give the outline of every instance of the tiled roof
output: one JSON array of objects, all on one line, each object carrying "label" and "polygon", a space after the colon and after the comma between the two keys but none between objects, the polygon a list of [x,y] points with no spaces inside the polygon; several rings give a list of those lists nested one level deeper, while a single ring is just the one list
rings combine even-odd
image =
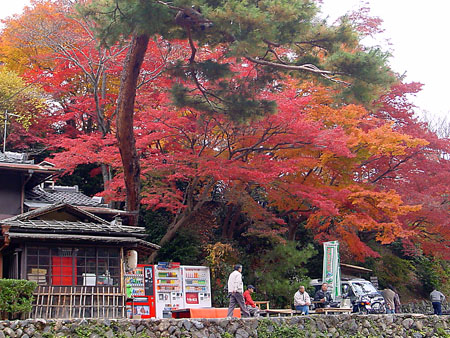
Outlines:
[{"label": "tiled roof", "polygon": [[[58,203],[43,207],[18,215],[6,219],[0,220],[0,225],[2,232],[0,239],[5,243],[11,240],[23,241],[30,240],[59,241],[95,242],[108,243],[119,243],[125,247],[135,247],[141,252],[149,254],[160,248],[158,245],[148,242],[143,239],[146,236],[144,227],[129,226],[123,225],[119,219],[109,222],[78,207],[64,203]],[[53,215],[58,216],[59,211],[65,211],[59,215],[65,215],[79,220],[66,220],[48,219]]]},{"label": "tiled roof", "polygon": [[81,216],[85,219],[87,218],[91,221],[103,224],[109,224],[109,222],[89,212],[72,205],[65,203],[57,203],[49,205],[43,207],[26,212],[0,221],[0,223],[8,222],[13,221],[23,221],[28,220],[35,219],[41,216],[57,210],[65,209],[76,215]]},{"label": "tiled roof", "polygon": [[27,191],[25,196],[25,200],[31,202],[42,202],[51,204],[56,203],[65,203],[78,206],[84,206],[105,207],[106,205],[93,200],[92,198],[80,192],[77,187],[64,187],[56,186],[52,188],[48,188],[44,189],[40,187],[35,187],[32,191]]},{"label": "tiled roof", "polygon": [[11,172],[33,174],[27,177],[26,184],[26,190],[29,190],[60,172],[63,170],[54,167],[54,165],[48,162],[42,162],[38,164],[34,164],[34,160],[28,160],[26,154],[23,154],[7,152],[4,153],[0,152],[0,170],[3,171],[3,170]]},{"label": "tiled roof", "polygon": [[[9,232],[21,231],[58,234],[56,233],[65,233],[78,234],[82,233],[99,234],[112,234],[131,235],[141,237],[145,237],[145,229],[141,227],[123,225],[118,221],[109,222],[97,216],[75,206],[63,203],[60,203],[47,206],[5,219],[0,220],[0,225],[9,227]],[[48,215],[56,211],[64,211],[73,215],[78,219],[77,221],[69,220],[61,220],[49,219]]]},{"label": "tiled roof", "polygon": [[0,152],[0,162],[9,163],[31,164],[35,164],[33,160],[28,160],[28,158],[27,154],[10,152]]},{"label": "tiled roof", "polygon": [[1,223],[10,227],[8,231],[13,232],[20,230],[26,230],[35,232],[56,233],[71,234],[76,233],[78,234],[83,233],[102,234],[106,233],[113,234],[127,234],[140,237],[145,236],[145,230],[141,227],[134,227],[111,223],[107,224],[101,224],[92,222],[70,221],[46,220],[40,220],[36,219],[34,220],[9,220],[11,221],[4,220],[0,221]]}]

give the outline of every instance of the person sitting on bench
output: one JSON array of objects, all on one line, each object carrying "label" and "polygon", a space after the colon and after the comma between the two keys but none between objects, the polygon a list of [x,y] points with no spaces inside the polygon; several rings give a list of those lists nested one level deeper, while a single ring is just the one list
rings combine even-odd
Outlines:
[{"label": "person sitting on bench", "polygon": [[259,317],[259,314],[260,310],[256,305],[253,300],[251,296],[251,293],[253,293],[255,289],[256,288],[252,285],[248,285],[247,289],[244,293],[243,295],[245,300],[245,305],[247,306],[247,310],[248,310],[251,316],[255,317]]},{"label": "person sitting on bench", "polygon": [[299,290],[295,293],[294,298],[294,304],[296,311],[301,311],[302,313],[303,314],[308,315],[309,313],[309,305],[311,305],[311,302],[309,294],[305,291],[305,287],[303,285],[299,285]]},{"label": "person sitting on bench", "polygon": [[328,306],[330,304],[331,300],[331,295],[327,292],[328,286],[328,284],[327,283],[323,283],[321,287],[321,289],[316,292],[313,300],[320,303],[316,303],[316,308],[324,308]]}]

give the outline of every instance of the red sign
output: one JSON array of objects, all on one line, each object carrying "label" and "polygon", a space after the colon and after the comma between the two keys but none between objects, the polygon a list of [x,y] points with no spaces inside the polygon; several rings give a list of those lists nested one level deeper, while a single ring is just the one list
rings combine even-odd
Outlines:
[{"label": "red sign", "polygon": [[188,292],[186,294],[186,303],[189,304],[199,304],[198,293]]}]

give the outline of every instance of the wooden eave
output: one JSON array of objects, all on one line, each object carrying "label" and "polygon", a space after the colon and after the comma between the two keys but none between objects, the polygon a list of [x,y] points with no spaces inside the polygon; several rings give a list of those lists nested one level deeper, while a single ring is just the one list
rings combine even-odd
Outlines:
[{"label": "wooden eave", "polygon": [[31,175],[30,179],[27,180],[26,185],[26,189],[31,189],[41,183],[62,172],[63,172],[63,169],[57,169],[52,167],[33,164],[17,163],[0,162],[0,170],[17,171],[23,172],[23,173]]},{"label": "wooden eave", "polygon": [[371,273],[373,270],[366,268],[354,265],[347,264],[343,263],[340,263],[341,268],[343,268],[354,271],[362,273]]},{"label": "wooden eave", "polygon": [[[75,242],[99,242],[107,244],[111,244],[113,243],[120,244],[126,247],[133,247],[137,248],[142,252],[146,252],[150,253],[161,248],[160,246],[135,237],[102,236],[94,236],[75,234],[57,234],[35,233],[15,232],[11,232],[7,235],[11,241],[38,241],[42,240],[46,241],[54,241],[60,244],[62,241]],[[3,237],[5,238],[6,233]]]},{"label": "wooden eave", "polygon": [[87,234],[98,235],[107,234],[121,236],[131,236],[143,238],[146,237],[144,229],[140,227],[127,226],[123,225],[115,225],[110,223],[106,224],[101,224],[89,222],[83,222],[79,221],[75,222],[71,221],[43,220],[11,220],[7,221],[0,221],[2,227],[7,226],[10,232],[42,233],[58,233]]}]

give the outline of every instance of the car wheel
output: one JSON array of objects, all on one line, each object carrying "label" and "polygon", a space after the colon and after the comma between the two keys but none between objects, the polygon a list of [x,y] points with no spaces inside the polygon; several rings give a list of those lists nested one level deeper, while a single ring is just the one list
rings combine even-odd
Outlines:
[{"label": "car wheel", "polygon": [[375,313],[385,313],[385,311],[384,307],[381,303],[377,302],[373,304],[372,305],[372,312]]},{"label": "car wheel", "polygon": [[359,308],[359,313],[365,315],[369,314],[368,313],[368,311],[366,307],[364,306],[360,307]]}]

